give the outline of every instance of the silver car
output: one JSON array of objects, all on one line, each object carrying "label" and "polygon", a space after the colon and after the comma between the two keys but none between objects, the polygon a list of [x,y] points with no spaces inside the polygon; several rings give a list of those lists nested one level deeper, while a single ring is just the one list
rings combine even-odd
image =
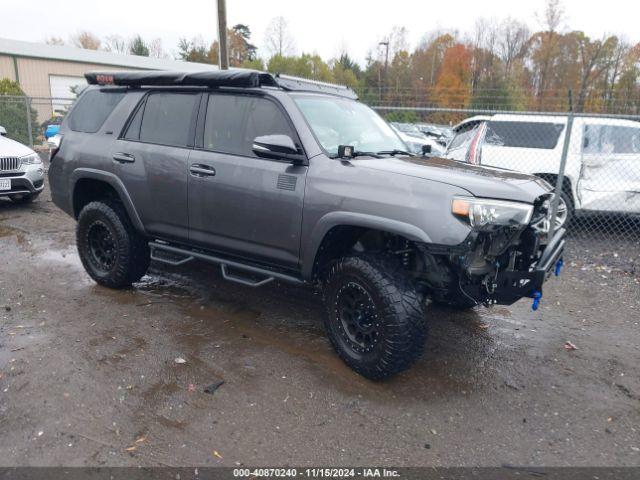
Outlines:
[{"label": "silver car", "polygon": [[9,197],[14,203],[28,203],[37,198],[44,188],[44,170],[42,160],[36,152],[28,147],[3,135],[0,135],[0,197]]}]

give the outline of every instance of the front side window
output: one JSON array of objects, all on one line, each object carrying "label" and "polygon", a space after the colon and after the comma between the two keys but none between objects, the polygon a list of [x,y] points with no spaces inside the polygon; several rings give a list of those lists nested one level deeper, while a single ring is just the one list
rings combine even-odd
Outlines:
[{"label": "front side window", "polygon": [[376,113],[368,107],[357,101],[337,97],[302,95],[295,95],[295,101],[324,150],[331,156],[337,155],[339,145],[349,145],[362,152],[374,152],[394,150],[406,150],[406,146],[387,123]]},{"label": "front side window", "polygon": [[159,92],[150,94],[146,101],[139,131],[139,139],[144,142],[183,147],[192,144],[190,137],[192,119],[198,96],[194,94]]},{"label": "front side window", "polygon": [[259,136],[280,134],[289,136],[295,142],[296,138],[285,115],[275,103],[262,97],[242,95],[214,94],[209,96],[204,129],[204,148],[213,151],[245,156],[255,156],[252,149],[254,139]]},{"label": "front side window", "polygon": [[525,148],[546,149],[554,149],[564,128],[564,124],[560,124],[547,122],[515,121],[489,121],[487,124],[487,131],[485,139],[485,144],[489,145],[507,147]]},{"label": "front side window", "polygon": [[448,152],[462,148],[467,149],[478,130],[478,129],[481,124],[480,122],[476,122],[463,126],[455,135],[448,147]]},{"label": "front side window", "polygon": [[75,105],[69,117],[68,125],[71,130],[79,132],[94,133],[99,130],[108,117],[125,95],[123,91],[114,91],[94,89],[88,91],[79,98],[77,106]]}]

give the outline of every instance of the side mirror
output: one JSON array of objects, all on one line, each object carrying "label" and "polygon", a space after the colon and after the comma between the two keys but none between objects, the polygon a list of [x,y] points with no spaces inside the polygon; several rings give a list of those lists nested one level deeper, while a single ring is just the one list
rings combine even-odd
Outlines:
[{"label": "side mirror", "polygon": [[432,146],[428,144],[424,145],[422,145],[422,155],[426,155],[431,154],[432,150]]},{"label": "side mirror", "polygon": [[0,136],[7,136],[7,133],[5,128],[1,126],[0,127]]},{"label": "side mirror", "polygon": [[290,160],[296,163],[303,163],[303,156],[301,155],[292,139],[287,135],[275,134],[277,135],[271,135],[259,136],[254,139],[252,147],[253,152],[258,156],[263,158],[284,159]]}]

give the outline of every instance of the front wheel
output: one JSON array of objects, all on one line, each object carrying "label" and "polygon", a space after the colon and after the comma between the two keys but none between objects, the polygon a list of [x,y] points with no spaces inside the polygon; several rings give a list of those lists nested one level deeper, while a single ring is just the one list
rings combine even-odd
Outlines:
[{"label": "front wheel", "polygon": [[76,235],[78,252],[86,272],[98,283],[109,288],[121,288],[129,286],[140,279],[147,271],[150,261],[150,254],[148,245],[145,238],[134,229],[124,208],[120,203],[115,201],[106,200],[92,202],[86,205],[79,214]]},{"label": "front wheel", "polygon": [[358,373],[370,379],[379,380],[408,369],[422,355],[427,332],[420,296],[416,291],[411,280],[398,260],[391,256],[366,253],[342,258],[333,265],[324,284],[325,324],[330,341],[342,360]]}]

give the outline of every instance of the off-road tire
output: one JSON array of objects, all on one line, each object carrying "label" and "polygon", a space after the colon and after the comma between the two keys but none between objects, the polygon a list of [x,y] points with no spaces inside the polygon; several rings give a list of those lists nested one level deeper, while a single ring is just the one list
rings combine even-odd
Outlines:
[{"label": "off-road tire", "polygon": [[40,192],[35,193],[21,194],[16,195],[12,195],[9,197],[12,202],[16,204],[28,204],[36,200],[40,194]]},{"label": "off-road tire", "polygon": [[[116,200],[107,200],[90,202],[81,211],[78,217],[76,233],[76,239],[79,256],[86,271],[98,284],[111,288],[117,289],[127,287],[139,280],[147,271],[150,261],[150,253],[146,239],[136,231],[130,221],[124,206]],[[114,253],[111,267],[99,266],[99,260],[94,256],[90,242],[90,232],[95,228],[99,228],[108,234],[114,247],[110,251]]]},{"label": "off-road tire", "polygon": [[[427,334],[427,328],[420,295],[416,291],[413,283],[398,260],[390,255],[364,253],[342,258],[335,262],[330,269],[323,284],[324,312],[324,320],[328,336],[334,348],[343,361],[354,370],[365,377],[375,380],[384,379],[407,369],[422,355]],[[339,312],[339,298],[344,288],[363,288],[375,307],[376,318],[380,325],[377,343],[368,351],[356,351],[348,339],[347,333]]]}]

